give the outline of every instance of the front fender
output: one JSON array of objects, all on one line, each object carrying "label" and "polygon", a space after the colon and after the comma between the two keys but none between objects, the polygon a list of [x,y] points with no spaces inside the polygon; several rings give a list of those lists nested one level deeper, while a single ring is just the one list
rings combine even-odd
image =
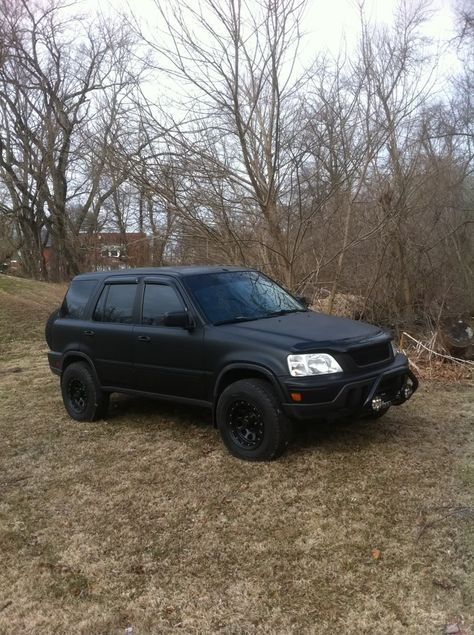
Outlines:
[{"label": "front fender", "polygon": [[220,370],[214,385],[213,398],[213,421],[215,426],[215,414],[219,395],[224,387],[235,381],[249,377],[260,377],[269,381],[273,387],[277,395],[280,402],[284,400],[284,394],[283,389],[276,375],[267,367],[258,363],[240,362],[234,362],[228,364]]}]

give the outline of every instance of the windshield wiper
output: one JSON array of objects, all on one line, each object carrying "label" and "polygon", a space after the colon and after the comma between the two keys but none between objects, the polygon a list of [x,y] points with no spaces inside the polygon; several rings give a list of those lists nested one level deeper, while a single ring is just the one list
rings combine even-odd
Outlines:
[{"label": "windshield wiper", "polygon": [[236,316],[230,319],[219,321],[212,323],[215,325],[219,325],[228,324],[247,321],[256,320],[266,316]]},{"label": "windshield wiper", "polygon": [[215,325],[220,325],[248,321],[263,319],[280,316],[291,313],[300,312],[307,312],[307,309],[300,309],[297,308],[293,309],[285,309],[270,313],[256,316],[236,316],[230,319],[220,321],[212,323]]},{"label": "windshield wiper", "polygon": [[297,308],[293,309],[284,309],[274,312],[268,314],[264,317],[274,317],[281,316],[292,313],[301,312],[307,312],[307,309],[302,309]]}]

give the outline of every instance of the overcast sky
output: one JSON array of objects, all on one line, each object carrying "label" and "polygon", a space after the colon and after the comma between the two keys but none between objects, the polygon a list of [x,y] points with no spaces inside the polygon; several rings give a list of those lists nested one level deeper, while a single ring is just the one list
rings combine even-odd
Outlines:
[{"label": "overcast sky", "polygon": [[[343,36],[350,42],[356,38],[359,22],[358,3],[354,0],[308,0],[308,19],[316,36],[314,40],[317,45],[337,53]],[[446,40],[452,37],[454,20],[451,0],[432,0],[431,4],[432,12],[432,17],[426,24],[425,31],[427,35],[437,40]],[[365,13],[370,22],[390,25],[393,15],[399,0],[365,0]]]},{"label": "overcast sky", "polygon": [[[306,35],[300,48],[300,61],[302,66],[310,65],[317,54],[323,52],[335,56],[342,52],[349,52],[357,43],[360,25],[359,6],[358,0],[308,0],[302,27]],[[436,71],[430,77],[442,93],[448,90],[447,78],[459,71],[460,65],[455,46],[448,43],[454,36],[454,21],[453,0],[428,0],[431,12],[431,16],[423,26],[423,33],[433,41],[433,49],[442,51]],[[154,22],[154,15],[158,21],[158,14],[154,0],[81,0],[92,12],[98,10],[107,15],[115,11],[122,12],[131,9],[137,18],[150,28]],[[401,2],[405,2],[409,6],[418,0],[364,0],[364,12],[367,20],[374,25],[390,25],[393,21],[394,12]],[[246,0],[250,6],[253,0]],[[165,3],[167,0],[158,0]]]},{"label": "overcast sky", "polygon": [[[307,13],[308,19],[308,27],[315,35],[310,39],[319,50],[325,50],[335,55],[347,44],[348,50],[356,44],[360,21],[357,0],[309,0]],[[433,48],[442,50],[436,79],[441,84],[445,83],[446,78],[455,73],[459,68],[460,63],[456,54],[455,46],[449,43],[454,37],[455,20],[452,0],[432,0],[430,4],[431,16],[423,27],[423,34],[433,40]],[[393,22],[393,15],[401,0],[365,0],[365,15],[372,24],[389,25]]]},{"label": "overcast sky", "polygon": [[[304,24],[307,31],[315,36],[311,38],[311,43],[316,47],[337,53],[343,36],[349,41],[355,37],[359,24],[359,13],[357,0],[307,0],[306,18]],[[431,0],[432,16],[426,25],[426,34],[436,39],[446,40],[452,37],[454,22],[452,0]],[[129,5],[136,14],[148,19],[154,7],[154,0],[84,0],[93,8],[99,6],[104,13],[122,9]],[[395,9],[400,0],[364,0],[366,15],[371,22],[382,24],[390,24]],[[409,5],[411,0],[406,0]]]}]

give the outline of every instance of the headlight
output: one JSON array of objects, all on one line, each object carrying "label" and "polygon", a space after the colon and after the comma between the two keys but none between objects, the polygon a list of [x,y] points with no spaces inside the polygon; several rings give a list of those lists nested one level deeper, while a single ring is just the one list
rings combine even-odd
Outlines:
[{"label": "headlight", "polygon": [[316,354],[288,355],[287,359],[289,371],[292,376],[302,376],[319,375],[342,372],[342,368],[338,363],[331,355],[323,353]]}]

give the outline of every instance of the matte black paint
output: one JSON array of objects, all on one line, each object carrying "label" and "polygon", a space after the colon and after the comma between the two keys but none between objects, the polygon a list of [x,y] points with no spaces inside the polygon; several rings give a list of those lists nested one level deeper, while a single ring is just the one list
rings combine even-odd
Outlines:
[{"label": "matte black paint", "polygon": [[[73,280],[94,280],[98,283],[79,320],[60,317],[53,324],[53,350],[48,354],[51,370],[58,375],[76,354],[90,361],[104,390],[140,394],[213,407],[229,374],[239,372],[241,376],[259,376],[268,378],[273,385],[284,410],[293,418],[318,418],[358,412],[367,405],[367,396],[375,390],[384,377],[396,376],[405,381],[410,375],[407,358],[399,353],[395,359],[388,345],[391,337],[380,328],[361,322],[308,311],[232,324],[215,325],[208,323],[186,284],[187,276],[229,271],[249,271],[238,267],[166,267],[83,274]],[[151,326],[140,323],[144,286],[153,282],[172,286],[178,293],[192,325],[188,328],[160,325]],[[135,285],[136,292],[132,324],[94,321],[93,316],[94,308],[105,285],[123,283]],[[290,377],[287,364],[288,353],[328,352],[337,359],[344,372],[331,375],[304,377]],[[357,365],[350,351],[381,343],[387,343],[387,358],[363,367]],[[291,402],[290,392],[302,392],[302,403]],[[418,383],[415,377],[412,381],[415,389]]]}]

